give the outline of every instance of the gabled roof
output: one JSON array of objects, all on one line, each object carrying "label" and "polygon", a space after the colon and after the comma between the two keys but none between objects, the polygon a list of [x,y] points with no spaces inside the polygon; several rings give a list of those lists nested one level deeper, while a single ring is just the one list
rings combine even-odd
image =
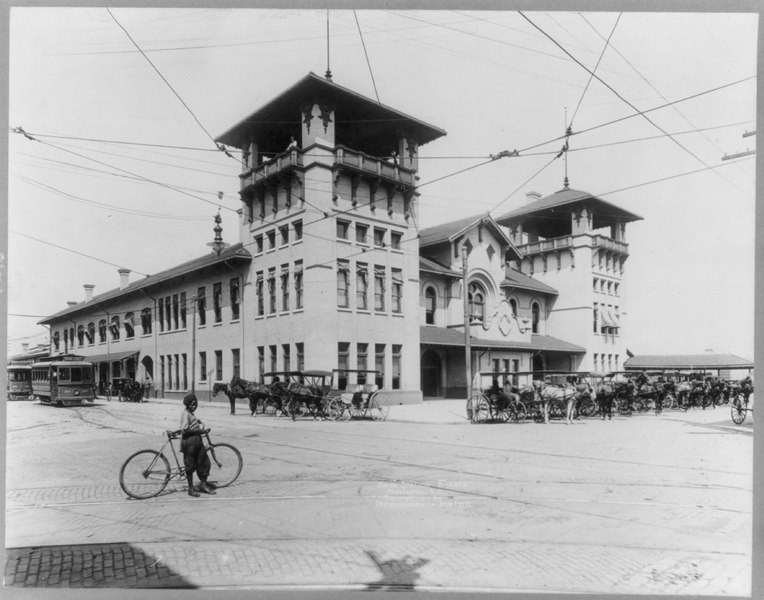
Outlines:
[{"label": "gabled roof", "polygon": [[38,324],[45,324],[53,322],[67,315],[71,315],[85,310],[89,310],[92,306],[117,299],[140,290],[144,290],[156,285],[194,272],[210,266],[228,261],[238,261],[249,262],[252,258],[251,254],[244,248],[242,243],[238,243],[225,248],[220,254],[210,253],[206,255],[171,268],[154,275],[150,275],[140,280],[131,283],[123,289],[117,288],[95,296],[89,301],[84,301],[59,312],[38,322]]},{"label": "gabled roof", "polygon": [[[474,347],[491,348],[499,348],[507,350],[518,350],[575,353],[585,353],[586,349],[571,343],[549,336],[532,333],[530,342],[491,340],[480,339],[470,335],[470,345]],[[460,329],[430,326],[420,326],[420,343],[440,346],[459,347],[464,347],[464,331]]]},{"label": "gabled roof", "polygon": [[217,137],[214,141],[242,149],[249,137],[257,138],[259,132],[270,127],[275,123],[294,123],[298,125],[300,121],[299,108],[310,98],[320,97],[335,106],[335,114],[341,115],[341,119],[347,121],[356,121],[361,120],[382,124],[388,128],[393,127],[406,131],[407,135],[416,139],[419,145],[425,144],[445,135],[444,130],[419,120],[348,89],[314,73],[310,73],[257,110]]},{"label": "gabled roof", "polygon": [[501,282],[500,287],[505,288],[515,288],[528,290],[553,295],[559,295],[559,292],[554,288],[514,269],[507,269],[505,279]]},{"label": "gabled roof", "polygon": [[[543,230],[545,224],[548,228],[556,223],[565,224],[558,220],[562,213],[569,215],[572,210],[584,206],[592,208],[594,215],[593,228],[598,229],[622,222],[629,222],[643,219],[642,217],[605,200],[583,191],[568,188],[564,188],[548,196],[543,197],[496,218],[496,221],[502,225],[509,226],[520,224],[534,226]],[[544,237],[557,237],[552,234]]]},{"label": "gabled roof", "polygon": [[447,242],[452,242],[457,239],[471,229],[479,225],[483,225],[489,227],[497,238],[519,259],[521,255],[502,228],[487,212],[480,215],[467,217],[427,228],[420,231],[420,248],[424,248]]},{"label": "gabled roof", "polygon": [[679,370],[699,368],[722,369],[745,369],[754,367],[754,362],[732,354],[700,354],[698,355],[645,355],[629,357],[624,363],[624,368],[631,369],[675,369]]},{"label": "gabled roof", "polygon": [[463,276],[460,271],[456,271],[432,259],[420,255],[419,260],[419,268],[420,272],[425,272],[434,273],[447,276],[459,278]]}]

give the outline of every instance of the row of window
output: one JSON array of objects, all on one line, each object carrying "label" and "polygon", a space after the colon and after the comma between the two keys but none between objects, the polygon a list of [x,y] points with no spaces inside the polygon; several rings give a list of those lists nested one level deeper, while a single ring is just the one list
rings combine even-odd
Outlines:
[{"label": "row of window", "polygon": [[305,370],[304,353],[304,343],[294,343],[294,363],[292,357],[292,346],[289,344],[262,346],[257,346],[258,358],[258,372],[262,376],[270,372],[290,371],[293,370],[301,371]]},{"label": "row of window", "polygon": [[[370,246],[373,241],[373,246],[377,248],[385,248],[387,244],[387,240],[388,230],[380,227],[371,227],[367,224],[336,218],[336,236],[338,240],[351,242],[351,228],[354,229],[354,240],[357,245],[366,246]],[[390,239],[389,245],[392,250],[401,250],[402,233],[395,231],[389,231]]]},{"label": "row of window", "polygon": [[620,315],[618,306],[607,305],[594,303],[593,308],[593,332],[596,333],[618,335],[620,328]]},{"label": "row of window", "polygon": [[277,246],[282,247],[287,246],[290,242],[290,236],[294,244],[300,242],[303,236],[302,231],[302,220],[300,219],[270,230],[264,233],[254,236],[255,254],[261,254],[265,251],[275,250]]},{"label": "row of window", "polygon": [[[348,385],[353,384],[361,385],[374,382],[379,388],[384,387],[385,375],[386,344],[355,343],[355,365],[351,367],[351,342],[339,342],[337,362],[339,373],[337,385],[340,390],[347,389]],[[402,352],[402,345],[392,344],[392,374],[391,385],[392,389],[400,389],[401,380]],[[374,354],[374,364],[373,371],[368,371],[371,358],[369,354],[373,346]],[[366,372],[351,373],[347,372],[342,372],[353,369]]]},{"label": "row of window", "polygon": [[593,291],[598,292],[603,294],[614,295],[618,296],[619,292],[619,284],[620,283],[594,277],[593,280]]},{"label": "row of window", "polygon": [[[292,263],[290,272],[290,264],[286,263],[282,265],[277,275],[276,266],[265,271],[257,271],[255,285],[256,303],[256,316],[262,316],[266,314],[275,314],[279,311],[299,310],[303,308],[303,264],[301,259]],[[294,298],[290,295],[293,288]],[[277,278],[279,291],[277,295]],[[266,291],[267,293],[267,306],[266,303]]]},{"label": "row of window", "polygon": [[[356,262],[354,275],[355,289],[355,309],[360,310],[370,310],[370,278],[373,274],[374,281],[373,294],[374,311],[379,312],[386,312],[387,284],[387,267],[378,265],[370,265],[366,263]],[[347,260],[337,260],[337,307],[346,309],[351,308],[351,262]],[[392,313],[402,314],[403,275],[401,269],[391,267],[390,306]]]},{"label": "row of window", "polygon": [[593,370],[602,372],[619,371],[619,354],[603,354],[593,353]]},{"label": "row of window", "polygon": [[[157,300],[157,320],[160,332],[187,329],[187,308],[195,303],[199,326],[205,325],[207,320],[206,297],[206,285],[198,288],[196,297],[191,299],[191,304],[187,302],[186,292],[166,296]],[[108,319],[101,319],[98,323],[98,343],[105,343],[110,333],[112,342],[120,340],[122,328],[126,339],[135,338],[135,312],[127,312],[121,320],[118,314]],[[93,345],[96,340],[96,326],[94,321],[86,325],[79,325],[76,331],[72,328],[63,329],[63,340],[60,331],[53,332],[53,343],[55,350],[59,351],[62,340],[65,350],[76,346]],[[240,316],[240,277],[229,280],[228,289],[231,314],[231,320],[238,320]],[[223,293],[223,284],[219,282],[212,285],[213,315],[215,323],[222,323]],[[143,308],[140,313],[142,335],[152,334],[153,322],[152,308]]]},{"label": "row of window", "polygon": [[[159,358],[160,384],[164,390],[184,391],[189,389],[188,374],[189,374],[187,353],[161,355]],[[205,350],[198,353],[198,380],[205,383],[210,377],[214,381],[222,381],[224,376],[223,367],[223,350],[216,350],[212,352],[214,364],[208,369],[208,354]],[[232,376],[240,376],[240,352],[239,348],[233,348],[231,352]]]}]

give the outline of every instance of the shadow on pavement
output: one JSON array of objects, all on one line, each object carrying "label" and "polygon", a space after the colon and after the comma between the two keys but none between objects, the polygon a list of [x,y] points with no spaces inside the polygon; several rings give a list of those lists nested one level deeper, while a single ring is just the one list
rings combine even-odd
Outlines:
[{"label": "shadow on pavement", "polygon": [[6,557],[4,585],[12,587],[40,588],[197,588],[180,575],[169,569],[158,559],[127,543],[107,544],[97,544],[11,548],[6,549]]},{"label": "shadow on pavement", "polygon": [[416,580],[421,577],[416,571],[426,564],[430,562],[429,559],[420,558],[416,559],[408,555],[398,559],[383,560],[373,551],[364,551],[373,561],[381,573],[382,579],[379,581],[367,584],[366,589],[375,591],[384,590],[395,590],[399,591],[412,590],[416,588]]}]

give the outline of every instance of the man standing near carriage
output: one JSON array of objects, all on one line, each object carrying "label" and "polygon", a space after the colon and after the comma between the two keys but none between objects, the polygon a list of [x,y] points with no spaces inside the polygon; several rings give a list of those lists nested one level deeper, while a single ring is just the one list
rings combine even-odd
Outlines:
[{"label": "man standing near carriage", "polygon": [[600,408],[600,412],[602,420],[609,419],[607,420],[612,420],[613,395],[610,390],[600,388],[597,395]]}]

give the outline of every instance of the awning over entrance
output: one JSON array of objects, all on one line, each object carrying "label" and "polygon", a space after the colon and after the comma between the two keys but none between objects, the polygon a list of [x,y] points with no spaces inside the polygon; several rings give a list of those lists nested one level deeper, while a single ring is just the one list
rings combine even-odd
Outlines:
[{"label": "awning over entrance", "polygon": [[95,364],[105,362],[112,362],[119,361],[132,356],[136,356],[140,353],[137,351],[124,351],[113,353],[89,356],[85,356],[84,360]]},{"label": "awning over entrance", "polygon": [[[470,336],[470,345],[474,348],[492,348],[508,350],[556,352],[569,353],[585,353],[586,349],[577,345],[549,336],[532,333],[530,342],[487,340]],[[464,332],[457,329],[427,326],[421,326],[420,331],[420,343],[435,346],[458,347],[464,347]]]}]

